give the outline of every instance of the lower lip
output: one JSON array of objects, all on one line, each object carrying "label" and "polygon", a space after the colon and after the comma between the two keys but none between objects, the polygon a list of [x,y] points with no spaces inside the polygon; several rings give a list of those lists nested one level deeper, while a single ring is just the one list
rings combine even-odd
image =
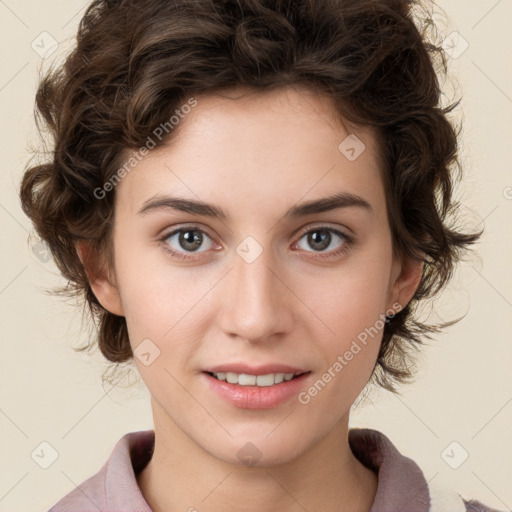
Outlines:
[{"label": "lower lip", "polygon": [[288,381],[270,386],[245,386],[234,384],[219,380],[205,372],[202,372],[210,388],[222,398],[236,407],[247,409],[268,409],[277,407],[298,393],[311,372],[305,373]]}]

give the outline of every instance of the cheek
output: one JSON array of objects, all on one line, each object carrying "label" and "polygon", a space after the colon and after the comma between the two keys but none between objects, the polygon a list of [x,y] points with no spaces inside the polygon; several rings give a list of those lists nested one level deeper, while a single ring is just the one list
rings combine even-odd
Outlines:
[{"label": "cheek", "polygon": [[311,411],[318,411],[314,415],[333,422],[337,421],[341,413],[348,410],[368,381],[378,356],[385,322],[384,314],[387,294],[385,267],[376,264],[370,268],[367,264],[363,273],[354,271],[336,280],[330,280],[326,292],[316,294],[310,298],[316,306],[314,310],[323,321],[310,324],[313,339],[316,339],[316,352],[323,363],[312,386],[304,391],[301,397],[301,403],[312,407]]},{"label": "cheek", "polygon": [[[331,411],[324,412],[335,416],[338,411],[350,406],[367,382],[374,367],[378,354],[385,324],[385,314],[389,288],[389,276],[392,258],[390,243],[383,237],[374,244],[365,246],[365,250],[357,252],[334,272],[315,281],[319,286],[311,287],[309,278],[309,288],[304,282],[302,291],[308,298],[307,302],[323,322],[310,323],[312,337],[316,339],[323,363],[319,377],[321,381],[311,391],[313,395],[322,393],[323,399],[316,401],[316,407],[330,407],[329,404],[339,404]],[[311,398],[308,391],[304,400]]]},{"label": "cheek", "polygon": [[[368,247],[367,250],[359,252],[342,264],[335,270],[325,273],[319,273],[316,280],[309,277],[303,282],[300,293],[307,298],[307,302],[328,327],[333,339],[347,341],[356,337],[367,328],[374,326],[386,309],[389,292],[389,280],[391,261],[390,251],[381,251]],[[311,286],[311,282],[315,282],[315,286]],[[382,326],[380,321],[376,327]]]},{"label": "cheek", "polygon": [[149,242],[140,241],[147,235],[120,231],[116,235],[116,273],[119,279],[121,296],[128,325],[136,335],[132,341],[136,342],[136,338],[153,336],[161,338],[172,328],[174,324],[190,310],[198,299],[205,286],[204,280],[194,272],[188,272],[183,268],[179,268],[167,262],[164,249]]}]

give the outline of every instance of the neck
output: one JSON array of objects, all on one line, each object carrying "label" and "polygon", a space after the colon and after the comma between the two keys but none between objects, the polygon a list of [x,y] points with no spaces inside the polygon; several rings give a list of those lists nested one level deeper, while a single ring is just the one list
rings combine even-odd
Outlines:
[{"label": "neck", "polygon": [[348,443],[348,415],[322,440],[289,462],[268,467],[236,465],[220,460],[202,449],[168,418],[155,413],[155,447],[151,460],[137,476],[138,484],[145,499],[154,512],[173,510],[214,512],[230,508],[242,512],[270,511],[303,512],[337,511],[344,509],[360,512],[368,512],[373,502],[377,487],[377,477],[375,473],[361,464],[353,454]]}]

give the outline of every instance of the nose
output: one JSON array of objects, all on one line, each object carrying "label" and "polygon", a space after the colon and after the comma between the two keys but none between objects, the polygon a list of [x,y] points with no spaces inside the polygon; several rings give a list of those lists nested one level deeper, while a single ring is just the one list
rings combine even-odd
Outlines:
[{"label": "nose", "polygon": [[235,253],[233,260],[233,267],[226,278],[220,292],[222,296],[221,329],[229,336],[235,336],[252,343],[258,343],[273,339],[290,331],[293,321],[293,294],[287,286],[285,277],[282,270],[275,262],[271,250],[264,250],[253,262]]}]

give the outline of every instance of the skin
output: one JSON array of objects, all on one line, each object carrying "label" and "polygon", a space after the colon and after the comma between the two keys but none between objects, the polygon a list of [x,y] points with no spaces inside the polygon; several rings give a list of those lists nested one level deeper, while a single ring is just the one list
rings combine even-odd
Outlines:
[{"label": "skin", "polygon": [[[294,87],[264,92],[199,96],[197,105],[180,121],[179,130],[167,145],[151,151],[117,187],[114,233],[115,269],[90,275],[91,286],[102,305],[114,314],[125,316],[133,350],[146,338],[159,348],[160,354],[148,367],[135,358],[140,375],[151,393],[156,447],[151,461],[136,478],[145,498],[155,512],[170,510],[311,511],[370,510],[377,487],[377,475],[358,461],[348,445],[349,409],[368,381],[377,358],[382,330],[305,406],[294,397],[278,407],[262,410],[241,409],[222,400],[205,385],[200,373],[205,367],[228,362],[283,363],[311,370],[302,390],[306,390],[348,349],[355,338],[395,304],[406,305],[418,288],[422,262],[398,259],[393,253],[375,135],[369,128],[356,132],[367,148],[352,162],[337,147],[350,134],[329,99],[306,89]],[[214,203],[230,216],[224,221],[169,209],[138,214],[143,204],[157,193]],[[356,194],[371,204],[371,209],[352,206],[286,221],[283,214],[293,205],[328,196],[337,191]],[[199,250],[193,252],[179,244],[179,234],[161,242],[163,236],[180,227],[203,229],[207,233]],[[317,228],[334,228],[353,237],[351,244],[333,234],[328,248],[321,250],[306,235]],[[235,250],[248,235],[254,238],[263,250],[256,260],[248,264]],[[242,464],[236,453],[249,441],[258,448],[262,458],[252,467]],[[101,258],[82,244],[78,248],[85,267],[92,270]],[[165,245],[192,258],[187,261],[174,258],[165,249]],[[345,249],[341,255],[332,256],[340,247]]]}]

